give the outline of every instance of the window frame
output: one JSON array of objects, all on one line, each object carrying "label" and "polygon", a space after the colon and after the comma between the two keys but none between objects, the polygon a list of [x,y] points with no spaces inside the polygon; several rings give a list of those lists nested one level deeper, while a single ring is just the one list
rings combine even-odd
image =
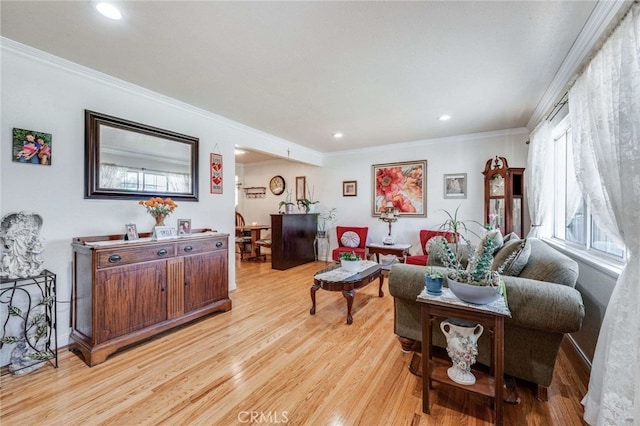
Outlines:
[{"label": "window frame", "polygon": [[[566,211],[567,207],[567,170],[568,154],[570,147],[570,136],[571,128],[568,115],[558,123],[552,130],[552,138],[554,157],[554,172],[553,183],[554,187],[553,198],[553,215],[552,240],[554,244],[562,246],[574,253],[579,254],[581,258],[589,258],[591,263],[620,271],[627,257],[626,247],[622,246],[622,255],[619,256],[612,252],[603,250],[595,247],[593,239],[595,227],[599,228],[583,195],[581,210],[584,214],[583,232],[584,236],[584,243],[567,239]],[[558,144],[563,137],[565,140],[564,155],[560,155]],[[560,181],[559,173],[564,173],[562,180],[563,188],[558,188]],[[564,228],[564,232],[559,232],[560,227]],[[559,197],[563,198],[561,207]],[[564,161],[564,166],[558,163]],[[560,217],[563,223],[559,224]]]}]

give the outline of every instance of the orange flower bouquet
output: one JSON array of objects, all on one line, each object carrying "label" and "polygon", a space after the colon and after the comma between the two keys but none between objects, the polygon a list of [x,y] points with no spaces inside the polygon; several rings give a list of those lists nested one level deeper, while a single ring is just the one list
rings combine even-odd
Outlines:
[{"label": "orange flower bouquet", "polygon": [[163,199],[160,197],[152,197],[146,201],[140,200],[139,204],[145,207],[148,213],[156,219],[156,225],[164,226],[164,219],[177,208],[178,205],[170,198]]}]

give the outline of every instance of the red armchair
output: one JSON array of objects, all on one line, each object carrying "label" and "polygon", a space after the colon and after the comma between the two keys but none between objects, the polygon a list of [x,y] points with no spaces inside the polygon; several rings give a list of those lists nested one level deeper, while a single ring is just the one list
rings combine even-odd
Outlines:
[{"label": "red armchair", "polygon": [[456,238],[452,232],[444,231],[425,230],[421,230],[419,234],[420,242],[423,254],[419,255],[407,256],[405,259],[405,263],[409,264],[420,265],[427,265],[428,258],[428,254],[425,248],[427,242],[432,238],[436,236],[442,236],[446,238],[450,242],[455,242]]},{"label": "red armchair", "polygon": [[[344,252],[354,252],[362,258],[360,259],[366,259],[366,246],[368,231],[368,227],[356,227],[336,226],[338,247],[332,251],[332,256],[333,260],[339,260],[340,254]],[[356,234],[358,238],[356,239],[358,243],[356,247],[349,247],[344,245],[342,240],[343,240],[344,233],[350,231]],[[347,237],[352,235],[354,234],[347,234]],[[345,237],[345,241],[349,239]]]}]

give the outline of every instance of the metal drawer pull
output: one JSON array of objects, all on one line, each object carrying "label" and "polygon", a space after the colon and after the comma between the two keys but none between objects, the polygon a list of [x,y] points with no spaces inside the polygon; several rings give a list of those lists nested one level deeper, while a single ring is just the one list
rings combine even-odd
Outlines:
[{"label": "metal drawer pull", "polygon": [[120,255],[114,254],[115,255],[111,255],[108,259],[108,262],[111,263],[116,263],[118,262],[122,259]]},{"label": "metal drawer pull", "polygon": [[165,249],[160,249],[162,250],[158,250],[157,253],[158,256],[163,256],[167,254],[169,252]]},{"label": "metal drawer pull", "polygon": [[216,241],[216,246],[217,248],[221,248],[223,246],[223,242],[219,241],[217,243]]},{"label": "metal drawer pull", "polygon": [[184,251],[187,252],[187,253],[192,251],[193,249],[193,247],[189,245],[189,246],[184,247]]}]

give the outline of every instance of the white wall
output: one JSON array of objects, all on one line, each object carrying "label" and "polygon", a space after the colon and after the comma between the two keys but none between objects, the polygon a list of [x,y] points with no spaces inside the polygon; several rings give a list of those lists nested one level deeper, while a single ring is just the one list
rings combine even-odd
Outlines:
[{"label": "white wall", "polygon": [[[413,243],[412,253],[420,252],[418,234],[419,229],[435,229],[446,219],[441,209],[453,212],[460,204],[460,218],[483,222],[484,200],[484,178],[482,174],[486,161],[497,155],[506,157],[510,167],[526,167],[528,129],[515,129],[505,131],[455,137],[436,140],[423,141],[352,151],[335,152],[327,155],[322,168],[282,160],[270,161],[245,165],[243,169],[243,186],[267,186],[271,177],[278,174],[285,178],[287,189],[295,189],[295,176],[306,176],[307,184],[315,187],[315,198],[320,201],[319,210],[324,211],[333,207],[337,207],[337,225],[368,226],[370,241],[381,242],[388,232],[388,226],[371,215],[372,193],[372,165],[377,164],[427,159],[427,218],[402,217],[392,225],[392,233],[396,242]],[[270,214],[277,213],[279,201],[285,196],[275,196],[268,191],[265,198],[243,200],[241,210],[247,222],[270,223]],[[467,198],[463,200],[443,199],[443,174],[468,173]],[[346,180],[357,180],[357,197],[342,197],[342,183]],[[525,203],[525,230],[529,229],[528,209]],[[332,236],[332,247],[336,247],[335,232]]]},{"label": "white wall", "polygon": [[[193,228],[205,227],[232,234],[234,230],[234,182],[235,162],[233,148],[236,143],[281,151],[284,146],[291,147],[291,157],[321,163],[321,156],[309,150],[231,121],[6,39],[1,38],[1,114],[0,131],[3,146],[0,150],[0,216],[19,211],[35,212],[43,217],[44,223],[41,235],[46,241],[44,260],[45,267],[57,275],[58,319],[58,345],[67,345],[72,279],[72,238],[78,236],[122,234],[126,223],[136,223],[140,232],[151,231],[154,221],[135,200],[112,200],[84,199],[84,110],[88,109],[156,127],[200,138],[199,202],[178,202],[179,206],[169,219],[169,224],[178,218],[191,218]],[[36,165],[12,162],[10,145],[13,127],[52,134],[51,166]],[[224,156],[224,194],[215,196],[209,193],[208,156],[215,149]],[[230,289],[235,289],[235,270],[232,266],[229,270]],[[234,254],[230,249],[229,262],[233,266]]]}]

